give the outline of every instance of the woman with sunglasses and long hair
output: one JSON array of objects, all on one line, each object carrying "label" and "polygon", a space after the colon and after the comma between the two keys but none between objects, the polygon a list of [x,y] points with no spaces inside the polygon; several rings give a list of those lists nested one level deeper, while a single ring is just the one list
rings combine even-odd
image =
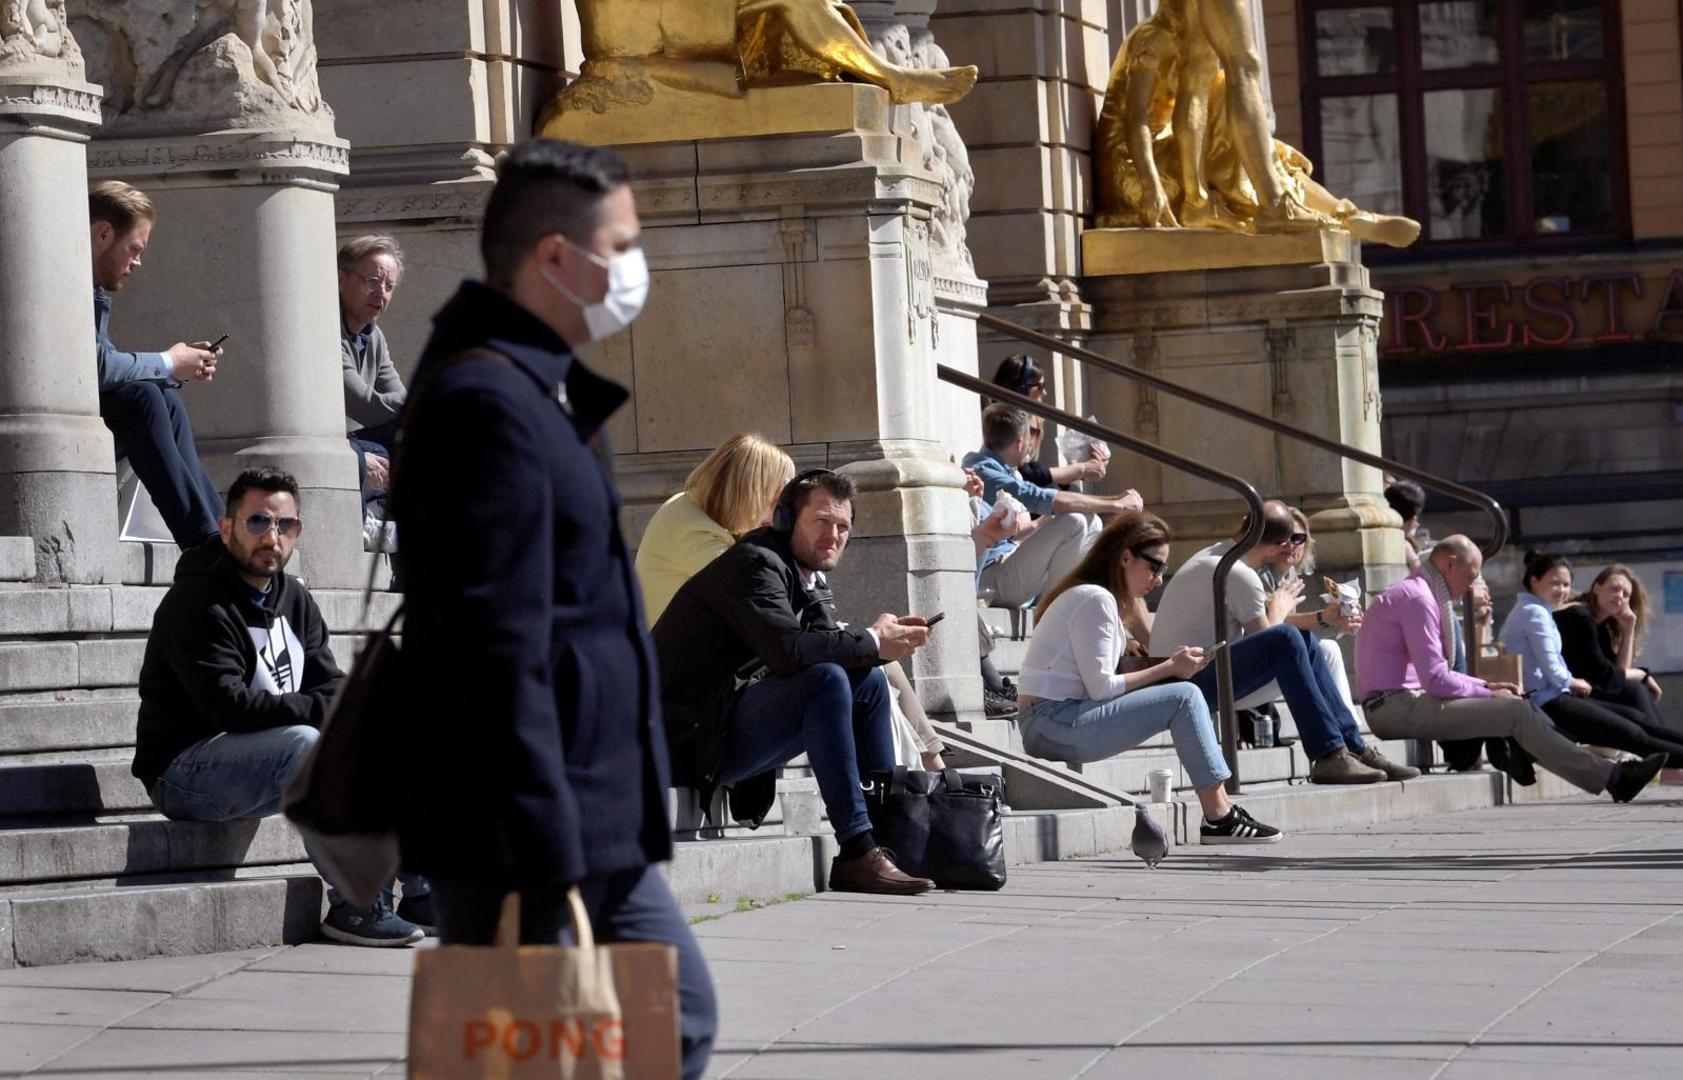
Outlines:
[{"label": "woman with sunglasses and long hair", "polygon": [[1590,685],[1592,698],[1655,724],[1663,724],[1657,707],[1662,691],[1650,672],[1637,665],[1648,621],[1649,601],[1639,578],[1626,565],[1614,564],[1602,569],[1590,588],[1554,612],[1562,637],[1562,653],[1573,675],[1585,679]]},{"label": "woman with sunglasses and long hair", "polygon": [[1655,753],[1668,754],[1667,767],[1683,767],[1683,735],[1647,718],[1641,710],[1628,705],[1594,700],[1591,682],[1574,675],[1563,656],[1561,632],[1556,622],[1556,612],[1571,602],[1572,572],[1569,562],[1561,556],[1528,551],[1523,578],[1524,587],[1502,627],[1500,641],[1511,652],[1521,657],[1524,690],[1565,735],[1577,742],[1629,751],[1644,756]]},{"label": "woman with sunglasses and long hair", "polygon": [[1027,752],[1045,759],[1075,764],[1111,758],[1166,730],[1196,789],[1204,816],[1200,837],[1205,844],[1275,843],[1281,831],[1259,822],[1230,801],[1222,784],[1231,774],[1222,756],[1203,693],[1186,681],[1209,662],[1202,649],[1180,648],[1169,658],[1137,672],[1117,674],[1129,638],[1120,613],[1160,583],[1169,557],[1170,528],[1157,516],[1137,511],[1120,514],[1104,529],[1078,565],[1040,600],[1034,633],[1019,678],[1019,726]]},{"label": "woman with sunglasses and long hair", "polygon": [[[1031,414],[1028,444],[1019,470],[1027,481],[1045,487],[1067,487],[1081,481],[1103,479],[1107,473],[1108,459],[1095,454],[1086,461],[1063,465],[1047,466],[1039,458],[1044,435],[1044,420]],[[1044,402],[1047,396],[1045,376],[1033,358],[1025,354],[1013,354],[1002,360],[992,380],[994,384],[1023,395],[1037,402]]]}]

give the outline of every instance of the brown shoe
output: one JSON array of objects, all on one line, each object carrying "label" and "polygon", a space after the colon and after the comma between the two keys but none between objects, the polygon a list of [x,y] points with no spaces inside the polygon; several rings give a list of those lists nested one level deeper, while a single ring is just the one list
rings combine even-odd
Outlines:
[{"label": "brown shoe", "polygon": [[1309,779],[1314,784],[1363,784],[1380,782],[1386,779],[1386,773],[1378,768],[1372,768],[1359,761],[1345,749],[1341,748],[1315,761],[1311,765]]},{"label": "brown shoe", "polygon": [[828,887],[834,891],[903,895],[916,895],[935,888],[933,881],[909,875],[896,866],[888,849],[879,846],[856,858],[845,860],[838,856],[832,862]]},{"label": "brown shoe", "polygon": [[1375,747],[1369,745],[1357,756],[1357,760],[1365,766],[1382,771],[1390,781],[1403,781],[1415,779],[1421,776],[1421,770],[1416,767],[1394,763],[1388,759]]}]

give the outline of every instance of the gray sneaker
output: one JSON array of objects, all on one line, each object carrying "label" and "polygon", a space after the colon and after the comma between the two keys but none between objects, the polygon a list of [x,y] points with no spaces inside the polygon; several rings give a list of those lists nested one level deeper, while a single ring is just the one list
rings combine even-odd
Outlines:
[{"label": "gray sneaker", "polygon": [[425,932],[419,927],[397,916],[383,897],[370,908],[358,909],[343,901],[330,907],[329,912],[321,925],[323,935],[332,940],[347,944],[368,947],[401,947],[415,944],[425,938]]},{"label": "gray sneaker", "polygon": [[1364,764],[1349,753],[1347,749],[1341,748],[1311,763],[1309,781],[1318,784],[1364,784],[1380,782],[1386,779],[1386,772]]}]

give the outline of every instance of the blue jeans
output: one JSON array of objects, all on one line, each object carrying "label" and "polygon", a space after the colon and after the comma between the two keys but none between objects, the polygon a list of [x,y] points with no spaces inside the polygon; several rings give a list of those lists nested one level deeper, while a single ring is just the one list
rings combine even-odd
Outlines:
[{"label": "blue jeans", "polygon": [[185,404],[176,389],[151,382],[130,382],[99,395],[101,417],[114,437],[117,458],[127,458],[180,548],[192,547],[218,532],[217,519],[223,514],[223,499],[201,464]]},{"label": "blue jeans", "polygon": [[395,419],[379,425],[365,427],[349,434],[348,441],[356,456],[359,480],[365,511],[370,503],[385,494],[385,488],[370,490],[365,453],[372,453],[390,462],[399,422]]},{"label": "blue jeans", "polygon": [[[283,788],[319,738],[320,731],[306,725],[292,725],[251,733],[221,733],[196,743],[178,755],[147,791],[154,805],[167,818],[180,821],[221,822],[265,817],[280,813]],[[423,895],[429,890],[425,877],[402,873],[406,896]],[[336,907],[342,900],[329,882],[328,899]]]},{"label": "blue jeans", "polygon": [[[1231,646],[1235,701],[1277,681],[1303,741],[1304,752],[1312,762],[1343,748],[1359,754],[1365,747],[1356,722],[1329,671],[1316,640],[1310,632],[1283,623],[1233,640]],[[1212,712],[1219,707],[1216,668],[1212,662],[1190,680],[1202,691]]]},{"label": "blue jeans", "polygon": [[[583,880],[578,884],[596,936],[601,942],[659,942],[674,945],[678,955],[680,1029],[684,1080],[699,1080],[709,1060],[718,1025],[715,992],[702,954],[659,869],[651,866]],[[442,879],[433,882],[435,908],[441,944],[484,945],[493,943],[507,887],[476,881]],[[562,939],[569,922],[564,888],[521,890],[521,943],[552,944]]]},{"label": "blue jeans", "polygon": [[1035,700],[1017,719],[1026,751],[1035,757],[1075,764],[1101,761],[1130,749],[1164,730],[1169,730],[1178,756],[1198,791],[1226,780],[1231,774],[1223,758],[1203,695],[1189,682],[1170,682],[1151,685],[1102,702],[1088,699]]},{"label": "blue jeans", "polygon": [[729,785],[782,765],[804,752],[808,757],[838,841],[846,841],[872,828],[861,788],[862,774],[894,768],[889,686],[881,668],[845,669],[833,663],[819,663],[791,676],[768,676],[745,690],[738,698],[729,724],[719,780]]}]

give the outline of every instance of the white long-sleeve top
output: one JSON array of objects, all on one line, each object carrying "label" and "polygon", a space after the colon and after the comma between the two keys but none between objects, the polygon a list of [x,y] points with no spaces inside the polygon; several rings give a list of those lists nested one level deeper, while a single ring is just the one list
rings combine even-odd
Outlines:
[{"label": "white long-sleeve top", "polygon": [[1048,700],[1110,700],[1127,691],[1125,676],[1115,673],[1128,639],[1114,595],[1101,585],[1083,584],[1065,591],[1038,620],[1019,677],[1019,693]]}]

